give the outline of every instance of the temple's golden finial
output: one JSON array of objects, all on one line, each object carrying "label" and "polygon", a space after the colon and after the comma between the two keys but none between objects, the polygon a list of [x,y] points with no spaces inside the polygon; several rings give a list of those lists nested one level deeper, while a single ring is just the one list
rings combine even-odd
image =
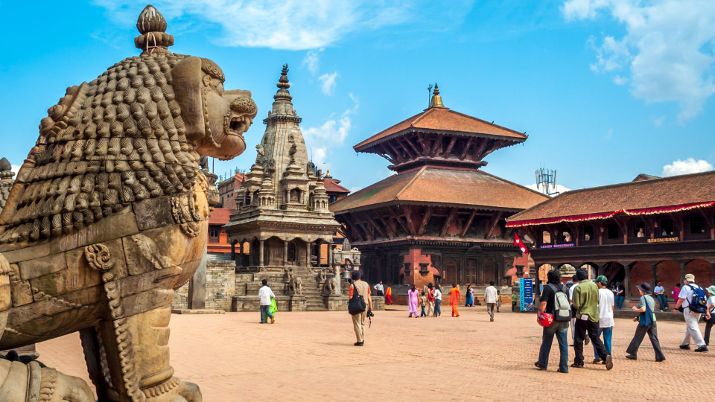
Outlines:
[{"label": "temple's golden finial", "polygon": [[445,107],[442,101],[440,94],[439,88],[437,83],[435,83],[433,94],[430,104],[430,108],[435,107],[439,108],[443,108]]}]

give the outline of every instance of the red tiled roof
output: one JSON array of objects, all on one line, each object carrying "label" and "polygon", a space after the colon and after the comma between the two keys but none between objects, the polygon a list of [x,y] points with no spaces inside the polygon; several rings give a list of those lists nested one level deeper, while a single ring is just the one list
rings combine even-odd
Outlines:
[{"label": "red tiled roof", "polygon": [[524,210],[548,199],[542,194],[479,170],[425,166],[394,175],[352,194],[345,198],[334,203],[330,208],[335,214],[391,202],[409,202],[503,209],[510,210]]},{"label": "red tiled roof", "polygon": [[363,151],[373,144],[389,137],[401,134],[411,129],[428,130],[457,133],[471,135],[478,135],[490,137],[500,137],[517,141],[524,141],[527,137],[525,134],[464,114],[441,107],[432,107],[388,128],[354,146],[355,151]]},{"label": "red tiled roof", "polygon": [[346,193],[346,194],[350,192],[350,190],[349,190],[338,183],[335,179],[329,178],[324,178],[323,181],[326,191],[326,192],[331,193]]},{"label": "red tiled roof", "polygon": [[227,208],[213,208],[210,213],[209,220],[209,225],[224,225],[228,223],[232,210],[233,209]]},{"label": "red tiled roof", "polygon": [[511,216],[507,221],[507,226],[516,227],[540,224],[608,218],[617,214],[641,215],[670,212],[688,209],[699,208],[715,205],[715,171],[710,172],[638,181],[571,191],[567,192],[527,210]]}]

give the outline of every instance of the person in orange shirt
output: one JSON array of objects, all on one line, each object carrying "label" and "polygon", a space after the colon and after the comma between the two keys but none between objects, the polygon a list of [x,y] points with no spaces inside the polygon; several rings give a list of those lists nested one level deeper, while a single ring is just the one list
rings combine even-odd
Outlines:
[{"label": "person in orange shirt", "polygon": [[452,311],[452,317],[459,317],[458,307],[460,298],[460,291],[456,283],[453,283],[452,288],[449,293],[450,295],[450,303]]}]

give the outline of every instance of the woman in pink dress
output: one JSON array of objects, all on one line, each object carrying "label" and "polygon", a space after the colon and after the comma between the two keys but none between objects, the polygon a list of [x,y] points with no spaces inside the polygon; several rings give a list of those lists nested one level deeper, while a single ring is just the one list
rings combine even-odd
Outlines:
[{"label": "woman in pink dress", "polygon": [[414,284],[412,284],[409,289],[407,293],[408,297],[409,317],[420,318],[417,310],[419,305],[418,301],[419,295],[418,297],[418,292]]}]

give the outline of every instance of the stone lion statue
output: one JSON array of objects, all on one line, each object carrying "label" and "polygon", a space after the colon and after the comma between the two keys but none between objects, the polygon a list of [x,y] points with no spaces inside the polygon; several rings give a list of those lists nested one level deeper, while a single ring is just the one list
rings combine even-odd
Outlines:
[{"label": "stone lion statue", "polygon": [[[224,91],[224,72],[211,60],[169,52],[174,37],[166,33],[166,20],[153,6],[147,6],[140,14],[137,24],[140,35],[134,40],[142,55],[122,60],[91,81],[72,86],[41,122],[39,137],[20,170],[0,217],[0,286],[0,349],[11,349],[79,331],[89,374],[100,401],[200,401],[201,396],[198,386],[175,379],[169,359],[168,336],[173,291],[188,281],[198,266],[207,241],[207,182],[198,165],[202,154],[228,160],[245,151],[244,134],[258,111],[248,91]],[[50,370],[14,362],[0,362],[0,400],[82,401],[95,399],[85,383]]]}]

